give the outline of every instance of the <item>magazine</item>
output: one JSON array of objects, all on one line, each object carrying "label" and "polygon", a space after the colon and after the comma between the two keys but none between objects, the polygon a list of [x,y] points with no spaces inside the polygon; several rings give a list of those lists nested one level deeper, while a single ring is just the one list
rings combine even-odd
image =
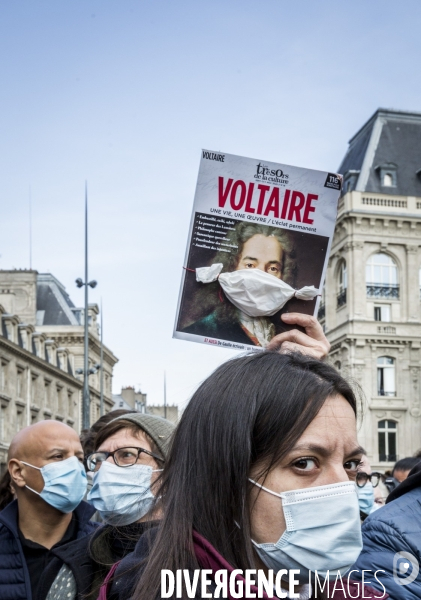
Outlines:
[{"label": "magazine", "polygon": [[203,150],[201,158],[185,260],[182,270],[182,277],[173,337],[180,339],[240,350],[263,349],[274,336],[290,328],[280,319],[283,312],[299,312],[312,315],[317,315],[333,235],[342,181],[341,175],[216,152]]}]

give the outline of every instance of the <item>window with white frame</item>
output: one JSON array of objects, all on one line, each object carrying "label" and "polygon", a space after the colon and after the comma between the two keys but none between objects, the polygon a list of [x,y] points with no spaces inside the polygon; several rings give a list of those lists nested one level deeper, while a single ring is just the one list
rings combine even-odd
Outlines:
[{"label": "window with white frame", "polygon": [[[323,286],[321,296],[321,298],[318,311],[318,319],[321,320],[325,319],[325,286]],[[107,384],[108,387],[108,384],[107,375],[105,375]]]},{"label": "window with white frame", "polygon": [[37,387],[38,375],[33,373],[31,375],[31,395],[32,403],[35,404],[37,403]]},{"label": "window with white frame", "polygon": [[395,362],[394,358],[386,356],[382,356],[377,358],[377,386],[378,396],[396,396],[395,373]]},{"label": "window with white frame", "polygon": [[49,405],[50,397],[50,381],[44,380],[44,402],[45,406],[48,406]]},{"label": "window with white frame", "polygon": [[4,361],[0,360],[0,390],[4,391],[6,389],[7,385],[7,376],[6,378],[7,372],[7,365]]},{"label": "window with white frame", "polygon": [[56,409],[58,413],[63,414],[63,399],[62,394],[63,390],[62,386],[57,385],[59,386],[56,386],[56,396],[57,400],[56,405]]},{"label": "window with white frame", "polygon": [[348,285],[347,276],[347,266],[345,261],[343,260],[339,266],[338,277],[338,282],[337,305],[337,309],[346,304],[347,300],[347,289]]},{"label": "window with white frame", "polygon": [[396,263],[388,254],[382,253],[371,255],[366,264],[366,284],[367,296],[375,298],[377,297],[384,298],[399,299],[398,269]]},{"label": "window with white frame", "polygon": [[395,462],[397,459],[397,437],[398,427],[396,422],[392,420],[383,420],[378,422],[378,442],[379,460],[382,462]]},{"label": "window with white frame", "polygon": [[18,399],[19,398],[23,398],[23,383],[24,371],[18,367],[17,372],[17,385],[16,390]]},{"label": "window with white frame", "polygon": [[398,283],[397,270],[397,266],[393,259],[388,254],[382,253],[371,255],[366,264],[366,283],[385,284],[389,284],[393,285]]},{"label": "window with white frame", "polygon": [[347,289],[347,269],[346,262],[342,260],[339,271],[338,284],[339,291],[342,291]]},{"label": "window with white frame", "polygon": [[68,391],[67,395],[68,399],[68,415],[71,419],[73,416],[73,392],[69,391]]},{"label": "window with white frame", "polygon": [[17,410],[16,424],[16,428],[17,432],[21,430],[23,428],[24,424],[24,414],[22,410]]},{"label": "window with white frame", "polygon": [[388,187],[394,186],[393,185],[393,178],[391,173],[385,173],[383,177],[383,186]]},{"label": "window with white frame", "polygon": [[6,409],[1,403],[0,406],[0,441],[4,441],[6,436],[5,425],[6,417],[5,415]]},{"label": "window with white frame", "polygon": [[390,305],[382,304],[380,305],[375,305],[374,308],[374,320],[377,321],[390,322],[391,318],[391,316]]}]

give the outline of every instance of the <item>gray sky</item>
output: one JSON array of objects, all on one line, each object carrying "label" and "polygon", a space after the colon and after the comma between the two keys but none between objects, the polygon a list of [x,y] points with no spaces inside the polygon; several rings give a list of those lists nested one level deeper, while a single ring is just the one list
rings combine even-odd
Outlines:
[{"label": "gray sky", "polygon": [[420,50],[420,0],[407,0],[399,5],[389,0],[299,1],[269,0],[178,0],[24,0],[9,2],[0,2],[0,146],[0,269],[29,268],[29,189],[32,196],[33,228],[33,269],[52,273],[65,285],[76,305],[83,304],[83,292],[75,288],[74,280],[83,274],[83,221],[84,181],[88,179],[90,210],[90,277],[98,280],[99,286],[89,294],[91,303],[103,298],[105,342],[121,360],[115,368],[114,392],[123,385],[140,385],[152,404],[162,402],[163,370],[167,370],[168,401],[183,405],[197,385],[219,364],[235,354],[231,351],[175,340],[171,337],[201,148],[216,150],[298,166],[336,171],[346,150],[348,140],[378,107],[421,111]]}]

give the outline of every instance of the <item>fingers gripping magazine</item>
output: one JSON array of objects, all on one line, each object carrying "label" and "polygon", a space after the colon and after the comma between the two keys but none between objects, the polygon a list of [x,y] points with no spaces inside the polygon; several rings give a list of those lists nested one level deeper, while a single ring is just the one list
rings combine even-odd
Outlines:
[{"label": "fingers gripping magazine", "polygon": [[299,312],[312,315],[317,315],[335,223],[342,179],[338,174],[307,169],[204,150],[201,159],[178,304],[173,337],[185,340],[242,350],[264,348],[274,336],[289,328],[280,320],[283,312]]}]

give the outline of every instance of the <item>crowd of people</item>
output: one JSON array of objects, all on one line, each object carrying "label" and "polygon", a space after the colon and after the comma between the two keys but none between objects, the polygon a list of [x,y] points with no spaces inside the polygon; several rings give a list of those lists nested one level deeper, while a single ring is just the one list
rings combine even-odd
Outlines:
[{"label": "crowd of people", "polygon": [[[391,474],[373,472],[357,439],[357,420],[361,400],[347,381],[324,359],[330,347],[316,319],[305,315],[284,314],[285,322],[302,326],[274,337],[266,351],[237,357],[224,363],[200,385],[185,409],[177,426],[162,418],[133,411],[112,411],[79,436],[73,429],[56,420],[41,421],[18,432],[10,445],[8,469],[0,485],[0,600],[154,600],[165,597],[179,597],[178,588],[163,594],[162,572],[183,573],[191,582],[201,569],[209,573],[208,587],[198,586],[193,596],[181,585],[182,597],[220,597],[221,582],[218,573],[225,572],[234,585],[229,587],[227,598],[286,597],[309,598],[383,598],[413,600],[421,598],[421,580],[416,563],[421,560],[421,456],[399,461]],[[262,588],[248,580],[248,572],[265,574],[267,585]],[[407,567],[396,569],[396,555],[405,557]],[[292,588],[287,572],[294,572]]]}]

